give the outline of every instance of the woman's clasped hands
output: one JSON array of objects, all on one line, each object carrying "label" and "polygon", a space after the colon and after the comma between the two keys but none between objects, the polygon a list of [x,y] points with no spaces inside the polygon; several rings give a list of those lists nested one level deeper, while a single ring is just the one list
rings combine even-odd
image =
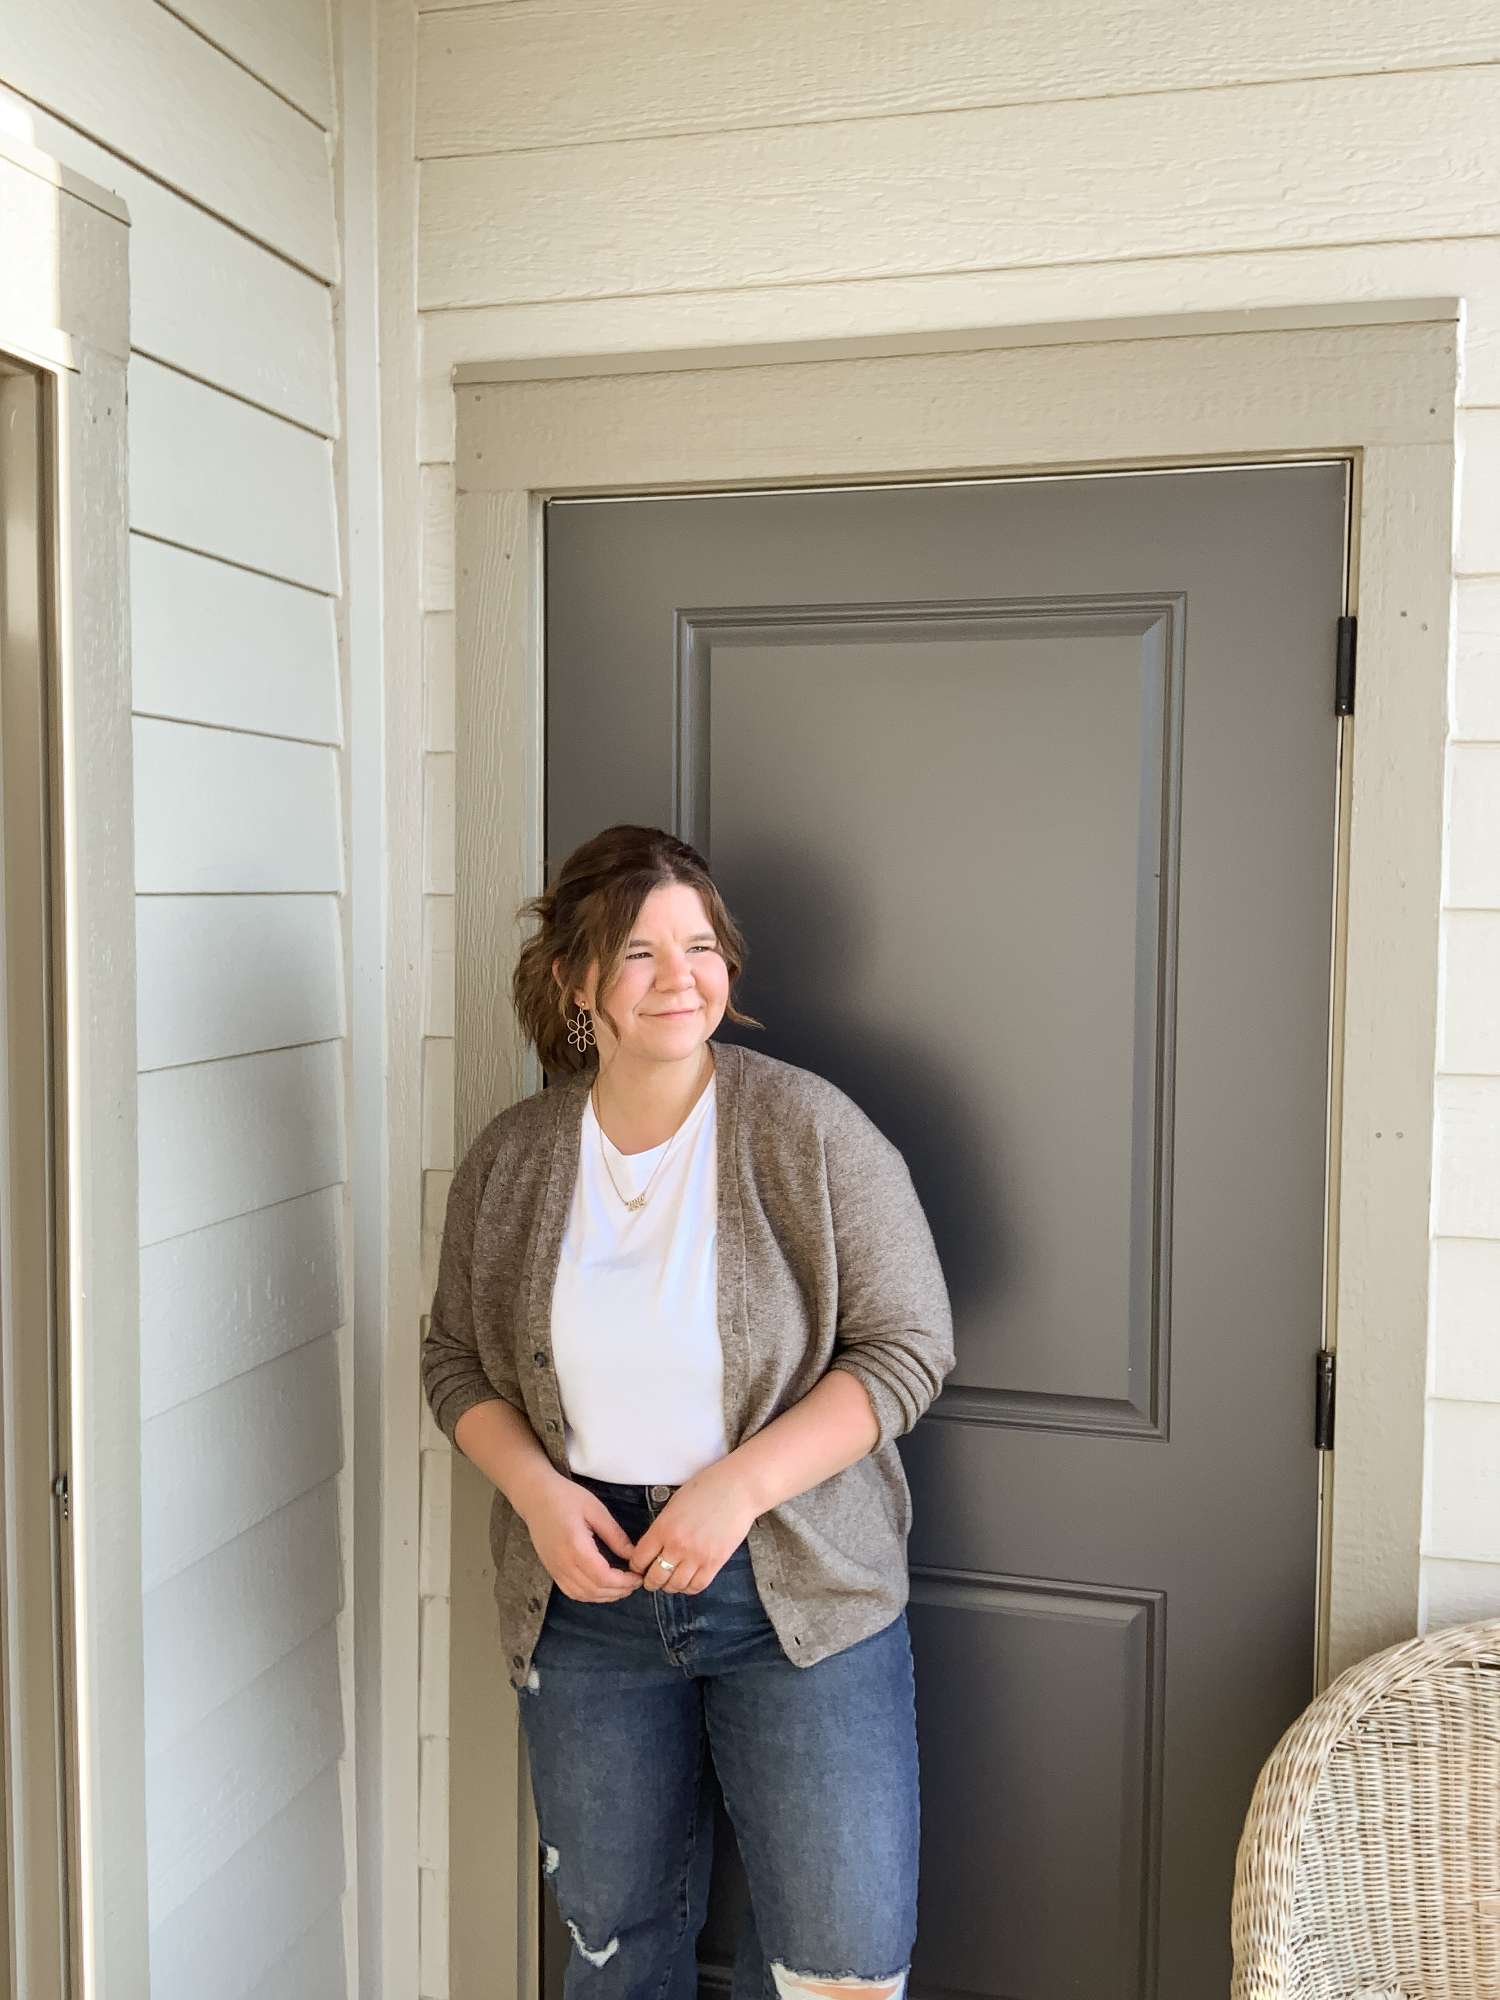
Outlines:
[{"label": "woman's clasped hands", "polygon": [[[630,1566],[649,1590],[695,1594],[705,1589],[744,1540],[759,1511],[740,1471],[724,1458],[698,1472],[675,1490],[631,1553]],[[662,1568],[657,1558],[664,1556],[674,1565],[670,1572]]]},{"label": "woman's clasped hands", "polygon": [[[564,1595],[582,1602],[614,1602],[643,1587],[675,1594],[697,1594],[706,1588],[743,1541],[760,1510],[740,1470],[723,1458],[678,1486],[639,1541],[633,1543],[598,1494],[555,1470],[525,1506],[523,1518],[538,1556]],[[674,1565],[669,1573],[657,1560],[664,1555]],[[625,1565],[612,1564],[601,1543]]]}]

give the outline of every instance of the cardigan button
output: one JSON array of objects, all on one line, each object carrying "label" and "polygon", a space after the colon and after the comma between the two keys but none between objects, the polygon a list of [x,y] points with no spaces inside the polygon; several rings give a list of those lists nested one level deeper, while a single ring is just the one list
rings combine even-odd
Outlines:
[{"label": "cardigan button", "polygon": [[512,1655],[512,1665],[519,1669],[523,1663],[523,1655]]},{"label": "cardigan button", "polygon": [[529,1600],[529,1607],[531,1611],[536,1612],[542,1608],[540,1599],[534,1597]]},{"label": "cardigan button", "polygon": [[539,1366],[546,1366],[547,1358],[545,1351],[535,1351],[533,1358],[535,1363]]},{"label": "cardigan button", "polygon": [[546,1428],[550,1431],[556,1432],[558,1428],[557,1423],[553,1420],[546,1420]]}]

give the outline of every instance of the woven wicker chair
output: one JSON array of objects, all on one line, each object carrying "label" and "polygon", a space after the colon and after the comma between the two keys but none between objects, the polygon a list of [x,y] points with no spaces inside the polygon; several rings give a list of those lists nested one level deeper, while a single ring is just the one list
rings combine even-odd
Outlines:
[{"label": "woven wicker chair", "polygon": [[1234,1966],[1231,2000],[1500,2000],[1500,1619],[1451,1628],[1397,1644],[1357,1664],[1335,1680],[1285,1733],[1258,1778],[1238,1849],[1231,1919]]}]

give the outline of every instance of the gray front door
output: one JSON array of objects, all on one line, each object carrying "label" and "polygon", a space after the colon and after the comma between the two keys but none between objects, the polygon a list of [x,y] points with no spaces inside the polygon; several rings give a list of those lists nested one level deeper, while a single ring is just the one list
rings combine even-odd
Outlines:
[{"label": "gray front door", "polygon": [[[669,825],[703,850],[751,946],[738,1001],[767,1031],[719,1030],[829,1076],[862,1104],[905,1154],[934,1230],[954,1300],[958,1364],[938,1402],[900,1447],[915,1500],[909,1564],[923,1787],[922,1881],[912,1993],[1020,2000],[1198,2000],[1227,1991],[1234,1846],[1259,1764],[1313,1690],[1317,1482],[1312,1389],[1321,1328],[1337,732],[1332,683],[1346,544],[1347,467],[1327,464],[552,503],[546,508],[548,859],[618,819]],[[723,1981],[746,1892],[722,1806],[713,1911],[700,1950],[705,1986]],[[568,1938],[546,1908],[547,1991],[558,1994]]]}]

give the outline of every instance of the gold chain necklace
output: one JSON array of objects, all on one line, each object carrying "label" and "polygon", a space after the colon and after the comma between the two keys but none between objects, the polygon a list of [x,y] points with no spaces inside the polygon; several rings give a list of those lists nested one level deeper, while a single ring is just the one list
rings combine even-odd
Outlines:
[{"label": "gold chain necklace", "polygon": [[701,1091],[665,1145],[665,1150],[648,1177],[646,1184],[634,1198],[627,1198],[621,1191],[612,1171],[604,1141],[605,1137],[598,1113],[596,1078],[590,1092],[595,1114],[596,1128],[599,1134],[601,1158],[612,1187],[627,1209],[633,1211],[639,1211],[645,1204],[654,1181],[682,1130],[697,1108],[703,1092]]}]

